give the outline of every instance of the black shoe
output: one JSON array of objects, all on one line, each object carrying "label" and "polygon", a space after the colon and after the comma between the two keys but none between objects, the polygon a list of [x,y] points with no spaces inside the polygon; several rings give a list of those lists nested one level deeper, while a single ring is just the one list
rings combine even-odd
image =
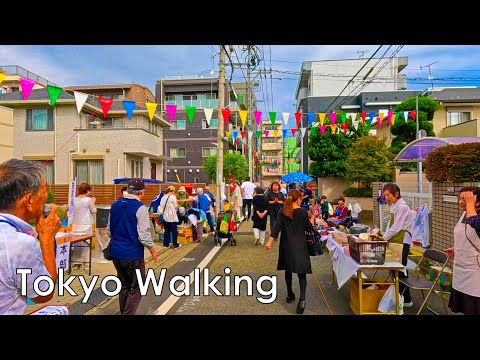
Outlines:
[{"label": "black shoe", "polygon": [[295,295],[293,294],[289,295],[288,295],[286,299],[287,304],[288,303],[292,303],[295,299]]},{"label": "black shoe", "polygon": [[298,303],[296,310],[296,313],[299,314],[303,314],[305,309],[306,301],[304,300],[300,300]]}]

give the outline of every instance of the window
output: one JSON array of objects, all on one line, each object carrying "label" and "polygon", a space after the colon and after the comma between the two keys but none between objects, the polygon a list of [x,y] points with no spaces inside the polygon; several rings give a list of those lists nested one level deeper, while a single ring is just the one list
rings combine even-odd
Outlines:
[{"label": "window", "polygon": [[447,126],[451,126],[466,122],[471,120],[471,112],[447,112]]},{"label": "window", "polygon": [[99,184],[103,184],[103,160],[76,160],[75,163],[74,175],[77,179],[77,183]]},{"label": "window", "polygon": [[186,128],[186,120],[174,120],[172,123],[172,130],[185,130]]},{"label": "window", "polygon": [[218,119],[213,119],[213,117],[210,121],[210,125],[208,126],[205,118],[204,120],[203,118],[202,123],[202,129],[217,129],[218,127]]},{"label": "window", "polygon": [[202,157],[208,157],[212,155],[216,155],[217,153],[217,148],[215,147],[202,147]]},{"label": "window", "polygon": [[53,122],[53,109],[27,109],[27,130],[34,131],[52,131],[54,127]]},{"label": "window", "polygon": [[175,158],[185,158],[186,156],[186,149],[184,148],[170,148],[170,157]]},{"label": "window", "polygon": [[277,126],[269,125],[265,126],[264,125],[264,130],[276,130],[277,128]]},{"label": "window", "polygon": [[279,143],[280,145],[280,141],[277,140],[279,139],[272,138],[262,138],[262,142],[265,143]]},{"label": "window", "polygon": [[40,164],[44,170],[44,174],[46,181],[48,185],[54,184],[54,163],[52,160],[48,160],[48,162],[45,161],[47,160],[34,160],[36,161],[31,161]]},{"label": "window", "polygon": [[143,178],[143,162],[141,161],[131,160],[131,177],[134,177]]},{"label": "window", "polygon": [[149,131],[150,131],[155,134],[158,134],[158,125],[157,123],[152,121],[153,122],[149,122]]},{"label": "window", "polygon": [[198,177],[194,177],[194,183],[199,183],[200,182],[200,178]]}]

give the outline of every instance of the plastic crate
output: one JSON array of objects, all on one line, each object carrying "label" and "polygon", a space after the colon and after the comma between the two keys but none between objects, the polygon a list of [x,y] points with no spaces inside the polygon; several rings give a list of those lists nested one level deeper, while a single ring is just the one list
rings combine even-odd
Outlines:
[{"label": "plastic crate", "polygon": [[358,263],[364,265],[383,265],[385,261],[386,250],[388,242],[386,241],[363,241],[357,240],[352,236],[348,237],[349,242],[349,246],[350,256]]}]

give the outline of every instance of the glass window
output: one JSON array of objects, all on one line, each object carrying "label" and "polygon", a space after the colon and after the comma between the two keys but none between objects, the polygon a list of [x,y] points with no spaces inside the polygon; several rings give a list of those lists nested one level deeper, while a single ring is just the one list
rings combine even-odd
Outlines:
[{"label": "glass window", "polygon": [[75,160],[75,166],[74,175],[77,179],[77,183],[81,183],[84,182],[90,184],[103,184],[103,160]]},{"label": "glass window", "polygon": [[202,147],[202,157],[208,157],[212,155],[216,155],[217,153],[217,148],[215,147]]},{"label": "glass window", "polygon": [[185,130],[186,128],[186,120],[174,120],[172,123],[172,130]]},{"label": "glass window", "polygon": [[184,148],[170,148],[170,157],[175,158],[185,158],[186,156],[186,149]]},{"label": "glass window", "polygon": [[53,124],[53,109],[27,109],[27,124],[26,129],[32,131],[52,131],[54,127]]},{"label": "glass window", "polygon": [[202,129],[217,129],[218,127],[218,119],[211,119],[210,121],[210,125],[207,124],[206,119],[203,119],[202,122]]},{"label": "glass window", "polygon": [[200,182],[200,178],[198,177],[194,177],[194,183],[199,183]]},{"label": "glass window", "polygon": [[135,161],[133,160],[131,160],[131,176],[132,178],[135,177]]},{"label": "glass window", "polygon": [[471,120],[471,112],[448,112],[447,115],[447,126],[451,126],[466,122]]},{"label": "glass window", "polygon": [[44,175],[47,183],[49,185],[54,184],[54,164],[53,160],[47,160],[49,161],[43,160],[35,160],[31,162],[33,162],[37,163],[41,165],[44,171]]}]

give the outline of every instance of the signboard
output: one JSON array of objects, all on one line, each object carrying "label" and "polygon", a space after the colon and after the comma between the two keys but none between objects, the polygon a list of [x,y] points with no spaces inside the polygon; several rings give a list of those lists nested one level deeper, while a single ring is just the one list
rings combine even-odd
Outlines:
[{"label": "signboard", "polygon": [[70,218],[73,217],[74,209],[74,202],[76,191],[76,178],[70,182],[69,187],[68,209],[67,216],[69,219],[69,226],[70,224]]},{"label": "signboard", "polygon": [[56,247],[56,263],[57,273],[60,268],[63,268],[64,271],[68,271],[69,265],[69,263],[70,243],[66,242],[67,243],[57,244]]}]

